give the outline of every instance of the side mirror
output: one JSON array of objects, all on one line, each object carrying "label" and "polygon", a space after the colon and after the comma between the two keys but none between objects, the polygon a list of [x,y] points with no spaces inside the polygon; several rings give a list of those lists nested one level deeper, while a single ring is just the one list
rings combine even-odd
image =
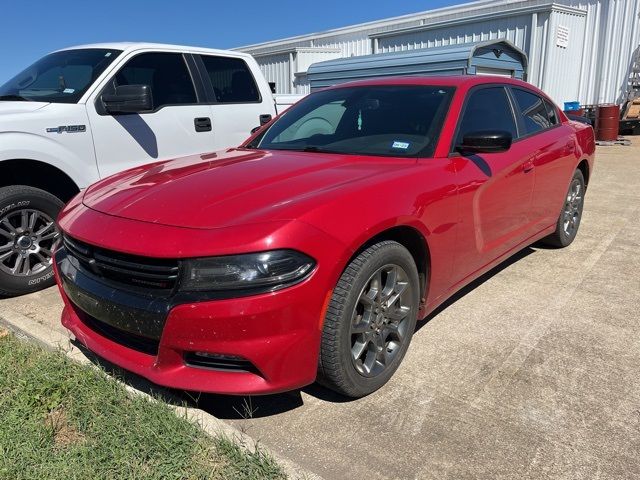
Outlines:
[{"label": "side mirror", "polygon": [[506,131],[486,131],[476,131],[465,134],[461,144],[456,145],[456,150],[461,152],[478,153],[495,153],[508,151],[512,143],[512,135]]},{"label": "side mirror", "polygon": [[151,89],[148,85],[123,85],[115,87],[115,92],[112,94],[102,94],[101,99],[107,113],[114,115],[119,114],[127,114],[153,111],[153,101]]}]

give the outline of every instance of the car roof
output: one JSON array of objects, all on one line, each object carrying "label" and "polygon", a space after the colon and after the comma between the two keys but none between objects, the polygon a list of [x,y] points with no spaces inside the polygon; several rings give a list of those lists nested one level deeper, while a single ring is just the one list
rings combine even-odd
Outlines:
[{"label": "car roof", "polygon": [[480,85],[500,84],[518,86],[539,94],[549,99],[548,95],[533,85],[522,80],[506,77],[494,75],[452,75],[446,76],[435,75],[431,76],[412,76],[382,77],[343,83],[328,87],[328,89],[351,87],[377,86],[384,85],[419,85],[449,87],[464,87],[465,90],[472,87]]},{"label": "car roof", "polygon": [[185,52],[214,54],[237,57],[250,57],[250,55],[242,52],[191,46],[158,43],[140,42],[108,42],[104,43],[86,44],[68,47],[56,51],[63,51],[79,49],[86,49],[93,48],[121,50],[126,53],[139,50],[161,50]]}]

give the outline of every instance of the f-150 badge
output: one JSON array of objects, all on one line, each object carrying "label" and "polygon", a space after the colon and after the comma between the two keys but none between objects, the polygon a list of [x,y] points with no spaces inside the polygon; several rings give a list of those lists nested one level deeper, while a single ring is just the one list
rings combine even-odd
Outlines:
[{"label": "f-150 badge", "polygon": [[86,125],[69,125],[65,126],[62,126],[46,128],[47,133],[65,133],[63,132],[72,133],[86,132]]}]

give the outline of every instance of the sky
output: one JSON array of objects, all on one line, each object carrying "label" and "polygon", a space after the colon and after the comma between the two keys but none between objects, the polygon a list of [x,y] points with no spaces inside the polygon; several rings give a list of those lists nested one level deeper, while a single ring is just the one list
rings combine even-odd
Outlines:
[{"label": "sky", "polygon": [[34,0],[27,2],[8,2],[3,6],[0,18],[0,85],[45,54],[54,50],[79,44],[114,41],[143,41],[169,43],[225,49],[345,26],[462,3],[465,0],[367,0],[363,1],[335,0],[279,0],[275,1],[223,0],[154,0],[128,0],[57,2]]}]

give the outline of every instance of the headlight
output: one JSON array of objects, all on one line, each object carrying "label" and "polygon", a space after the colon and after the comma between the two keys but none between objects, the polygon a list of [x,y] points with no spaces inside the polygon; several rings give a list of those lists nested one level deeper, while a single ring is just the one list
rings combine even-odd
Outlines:
[{"label": "headlight", "polygon": [[192,291],[244,289],[249,289],[258,287],[279,288],[290,285],[303,278],[314,268],[315,264],[314,260],[299,252],[292,250],[275,250],[265,252],[237,255],[185,260],[180,290]]}]

